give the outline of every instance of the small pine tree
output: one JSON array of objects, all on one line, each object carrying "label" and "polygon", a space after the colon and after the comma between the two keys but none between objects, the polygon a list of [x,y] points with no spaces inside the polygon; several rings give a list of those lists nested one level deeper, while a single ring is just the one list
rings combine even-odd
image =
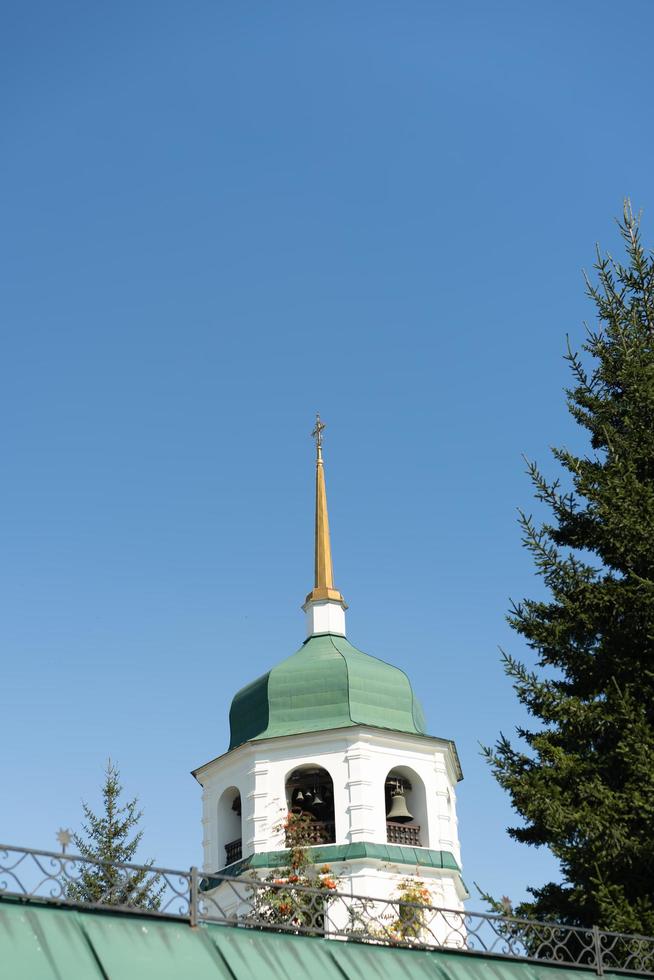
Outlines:
[{"label": "small pine tree", "polygon": [[[79,878],[68,885],[67,898],[86,904],[124,905],[155,910],[159,908],[163,886],[159,886],[159,876],[145,868],[137,870],[116,867],[116,863],[131,863],[142,838],[143,831],[139,830],[129,839],[130,833],[142,818],[142,811],[137,809],[137,798],[120,804],[121,788],[118,770],[109,759],[107,763],[103,788],[104,814],[98,817],[86,803],[82,804],[86,822],[82,825],[85,836],[75,833],[73,839],[81,856],[93,860],[93,864],[80,863]],[[150,867],[153,861],[145,863]]]},{"label": "small pine tree", "polygon": [[536,497],[548,507],[552,518],[539,527],[529,515],[521,515],[522,538],[551,595],[543,601],[528,599],[513,605],[508,622],[536,654],[537,670],[531,670],[511,656],[503,655],[506,674],[512,679],[519,701],[539,724],[533,729],[517,729],[527,749],[501,736],[494,749],[484,749],[498,781],[507,791],[524,824],[508,829],[515,841],[549,848],[560,863],[563,881],[529,889],[534,899],[516,907],[517,915],[556,920],[569,924],[654,935],[654,258],[642,245],[638,221],[627,202],[619,226],[628,257],[627,265],[597,251],[597,285],[587,280],[588,292],[596,307],[598,324],[583,346],[591,364],[568,348],[574,386],[567,393],[571,416],[589,433],[590,449],[586,456],[555,448],[552,453],[571,483],[564,491],[558,479],[549,482],[535,464],[528,465]]}]

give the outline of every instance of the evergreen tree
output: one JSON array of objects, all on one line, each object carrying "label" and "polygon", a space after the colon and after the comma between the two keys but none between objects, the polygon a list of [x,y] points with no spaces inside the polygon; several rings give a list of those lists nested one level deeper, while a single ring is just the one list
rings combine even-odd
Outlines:
[{"label": "evergreen tree", "polygon": [[527,464],[537,499],[545,504],[551,517],[542,525],[521,513],[522,537],[549,592],[545,600],[526,599],[511,606],[509,623],[535,653],[536,670],[503,653],[504,666],[520,701],[537,723],[530,729],[518,729],[518,746],[501,734],[495,747],[484,750],[500,785],[507,790],[523,824],[508,830],[517,842],[548,847],[560,863],[562,881],[528,889],[534,899],[518,906],[515,914],[619,931],[654,935],[654,256],[642,246],[638,220],[627,201],[619,228],[628,255],[624,264],[597,250],[595,281],[585,280],[598,320],[582,348],[589,357],[567,350],[574,384],[567,392],[568,408],[576,421],[588,434],[590,446],[585,456],[554,448],[565,482],[548,480],[535,464]]},{"label": "evergreen tree", "polygon": [[86,821],[83,825],[84,837],[76,833],[73,838],[80,855],[97,863],[79,865],[79,878],[68,885],[67,897],[81,902],[108,905],[125,905],[156,910],[160,904],[160,896],[163,889],[156,874],[145,867],[139,870],[116,867],[116,863],[131,863],[142,838],[143,830],[138,830],[130,840],[130,833],[142,818],[142,811],[137,809],[137,798],[121,804],[120,797],[122,791],[118,769],[108,759],[103,790],[104,813],[98,817],[86,803],[82,804]]}]

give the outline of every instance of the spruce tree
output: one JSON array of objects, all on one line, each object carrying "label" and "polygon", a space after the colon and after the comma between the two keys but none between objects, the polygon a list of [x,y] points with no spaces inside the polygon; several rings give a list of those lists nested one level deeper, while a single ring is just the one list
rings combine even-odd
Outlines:
[{"label": "spruce tree", "polygon": [[562,448],[553,449],[560,476],[550,481],[535,464],[527,464],[537,499],[545,505],[548,516],[542,525],[523,512],[519,517],[524,541],[547,588],[547,597],[512,603],[508,622],[535,653],[535,670],[503,653],[504,668],[535,725],[518,729],[518,744],[501,735],[495,747],[484,750],[500,785],[507,790],[523,823],[507,831],[517,842],[549,848],[560,864],[561,881],[530,888],[532,899],[517,907],[517,915],[654,936],[654,255],[643,247],[638,220],[627,201],[619,227],[627,255],[621,262],[597,250],[594,279],[586,279],[587,292],[595,306],[597,323],[588,332],[580,354],[567,347],[574,385],[566,392],[569,411],[586,434],[588,449],[581,455]]},{"label": "spruce tree", "polygon": [[104,813],[98,817],[84,801],[82,805],[86,821],[83,825],[84,836],[74,833],[73,839],[81,856],[92,860],[94,864],[80,863],[78,879],[69,883],[66,897],[80,902],[107,905],[124,905],[155,910],[159,907],[162,888],[156,873],[149,871],[152,861],[146,863],[147,867],[137,870],[116,867],[116,863],[132,863],[144,831],[139,830],[130,838],[130,833],[142,818],[142,811],[137,809],[137,798],[121,804],[120,799],[122,790],[118,770],[109,759],[107,763],[103,792]]}]

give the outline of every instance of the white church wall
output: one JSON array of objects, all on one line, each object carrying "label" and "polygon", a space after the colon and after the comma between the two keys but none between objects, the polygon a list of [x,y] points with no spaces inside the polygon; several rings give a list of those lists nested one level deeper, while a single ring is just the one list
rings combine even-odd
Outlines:
[{"label": "white church wall", "polygon": [[[397,887],[408,879],[418,880],[429,895],[429,904],[434,910],[427,909],[421,916],[427,927],[419,939],[424,942],[456,947],[461,946],[465,933],[464,920],[455,913],[464,911],[463,901],[466,896],[457,873],[448,870],[400,865],[376,860],[365,859],[360,861],[331,862],[332,874],[337,883],[337,897],[329,906],[325,921],[326,933],[346,933],[354,927],[351,913],[360,910],[362,921],[371,934],[383,935],[384,928],[388,929],[398,917],[401,894]],[[251,915],[254,898],[252,890],[244,884],[235,881],[222,883],[208,894],[207,914],[225,918]],[[261,870],[259,877],[264,877],[266,872]],[[441,910],[452,910],[452,914]]]},{"label": "white church wall", "polygon": [[225,865],[226,830],[218,828],[219,802],[223,794],[233,786],[240,792],[242,804],[242,855],[282,849],[284,845],[282,822],[287,811],[286,782],[293,770],[309,765],[326,769],[334,783],[335,843],[386,843],[386,821],[384,786],[388,773],[395,769],[403,772],[413,785],[411,800],[416,799],[416,820],[421,825],[421,847],[452,852],[460,865],[460,852],[456,820],[455,771],[450,744],[441,740],[357,726],[337,730],[256,741],[241,746],[197,770],[204,789],[204,853],[205,871],[217,871]]},{"label": "white church wall", "polygon": [[[463,901],[466,896],[458,874],[440,869],[407,866],[373,860],[359,862],[335,862],[331,865],[339,894],[347,894],[352,898],[373,899],[373,904],[364,903],[368,911],[369,921],[376,919],[387,926],[397,917],[397,901],[401,896],[397,886],[408,879],[418,879],[429,895],[429,904],[437,909],[464,910]],[[458,920],[432,913],[425,913],[425,921],[429,924],[432,934],[444,943],[453,923],[459,925]],[[347,931],[349,910],[359,902],[347,900],[334,904],[331,914],[331,919],[336,929]],[[425,936],[424,941],[431,941]]]},{"label": "white church wall", "polygon": [[220,822],[223,811],[220,800],[225,801],[224,795],[234,788],[239,791],[241,798],[241,832],[243,844],[251,836],[254,816],[252,803],[251,784],[252,779],[246,768],[244,754],[236,750],[221,757],[206,767],[206,774],[200,781],[203,787],[203,865],[205,870],[214,871],[225,866],[226,861],[224,847],[227,842],[227,829]]}]

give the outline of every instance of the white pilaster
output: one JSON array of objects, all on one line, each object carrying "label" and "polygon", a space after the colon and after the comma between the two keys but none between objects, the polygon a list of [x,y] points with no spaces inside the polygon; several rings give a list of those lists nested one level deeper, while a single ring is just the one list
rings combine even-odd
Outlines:
[{"label": "white pilaster", "polygon": [[349,747],[346,755],[347,771],[347,783],[349,827],[348,838],[349,843],[383,840],[385,836],[385,822],[381,820],[385,815],[378,809],[376,797],[383,794],[375,784],[372,758],[369,748],[365,743],[357,743]]},{"label": "white pilaster", "polygon": [[250,817],[245,823],[243,831],[244,854],[267,850],[272,829],[269,825],[270,815],[268,806],[270,765],[266,758],[258,758],[248,773],[252,788],[248,794]]}]

